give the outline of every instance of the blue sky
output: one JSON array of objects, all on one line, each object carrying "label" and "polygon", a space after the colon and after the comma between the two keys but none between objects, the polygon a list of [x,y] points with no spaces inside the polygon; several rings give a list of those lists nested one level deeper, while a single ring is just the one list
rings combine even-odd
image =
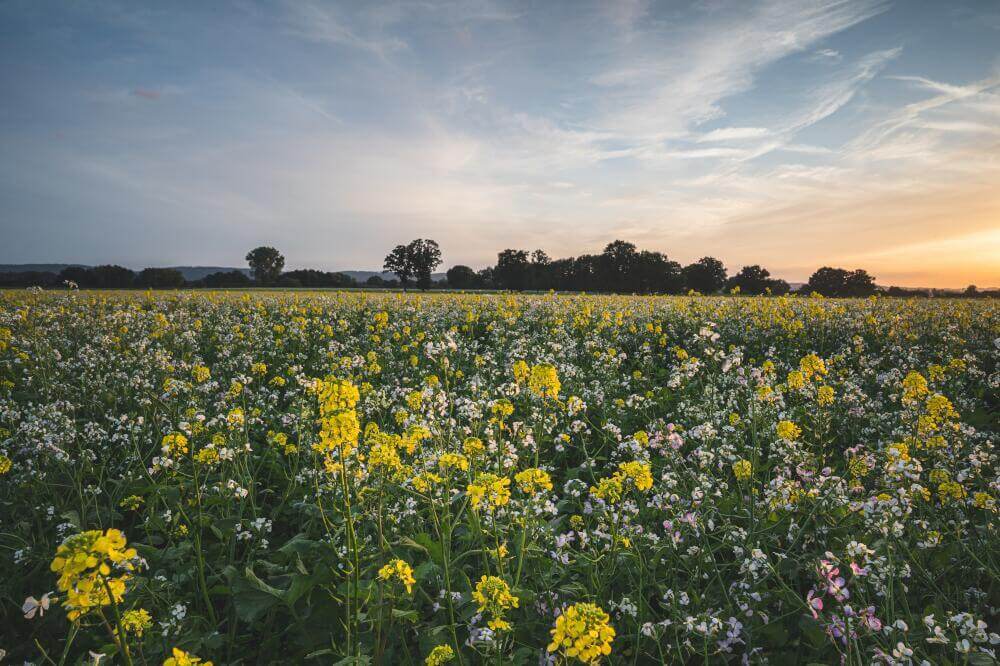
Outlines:
[{"label": "blue sky", "polygon": [[247,249],[266,242],[282,249],[291,268],[368,269],[377,267],[391,246],[418,236],[437,239],[449,264],[487,265],[503,247],[542,248],[555,257],[595,251],[619,237],[686,262],[711,253],[731,267],[760,262],[782,277],[799,281],[821,264],[868,267],[882,283],[941,286],[1000,286],[1000,2],[844,0],[737,2],[438,2],[56,2],[14,0],[0,3],[0,215],[0,262],[115,262],[135,267],[183,264],[241,265]]}]

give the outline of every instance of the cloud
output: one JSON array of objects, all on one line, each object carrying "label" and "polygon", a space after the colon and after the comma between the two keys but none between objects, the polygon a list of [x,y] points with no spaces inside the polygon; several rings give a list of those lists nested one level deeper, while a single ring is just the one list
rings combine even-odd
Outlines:
[{"label": "cloud", "polygon": [[696,141],[701,142],[710,142],[736,140],[761,138],[769,135],[770,131],[766,128],[752,127],[726,127],[713,130],[697,138]]},{"label": "cloud", "polygon": [[840,63],[843,59],[842,54],[836,50],[828,48],[823,48],[813,52],[807,59],[811,62],[826,64],[835,64]]},{"label": "cloud", "polygon": [[287,27],[292,33],[310,41],[341,45],[358,49],[372,53],[381,59],[386,59],[389,55],[407,47],[406,42],[394,36],[372,36],[362,34],[335,11],[332,5],[327,4],[321,5],[310,0],[295,0],[287,3],[288,12]]}]

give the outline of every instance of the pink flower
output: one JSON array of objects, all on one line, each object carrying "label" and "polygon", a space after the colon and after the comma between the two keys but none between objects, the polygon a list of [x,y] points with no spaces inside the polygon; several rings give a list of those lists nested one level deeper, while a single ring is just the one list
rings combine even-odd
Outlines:
[{"label": "pink flower", "polygon": [[823,602],[821,597],[814,595],[815,590],[810,590],[807,595],[806,602],[814,619],[819,619],[818,611],[823,610]]}]

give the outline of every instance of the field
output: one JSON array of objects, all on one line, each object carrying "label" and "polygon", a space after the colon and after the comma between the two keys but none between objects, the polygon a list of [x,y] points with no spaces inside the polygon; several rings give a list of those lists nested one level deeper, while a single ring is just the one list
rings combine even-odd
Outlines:
[{"label": "field", "polygon": [[786,298],[433,295],[318,292],[130,293],[10,291],[0,293],[0,643],[10,662],[136,664],[365,664],[710,663],[989,664],[1000,645],[1000,564],[997,390],[1000,385],[1000,308],[995,301]]}]

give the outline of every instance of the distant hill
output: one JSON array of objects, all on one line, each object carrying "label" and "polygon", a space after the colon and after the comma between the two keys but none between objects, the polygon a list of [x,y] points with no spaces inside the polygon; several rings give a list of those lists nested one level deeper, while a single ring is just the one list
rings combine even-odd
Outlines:
[{"label": "distant hill", "polygon": [[[336,271],[347,275],[353,278],[359,283],[363,283],[373,276],[378,276],[387,281],[397,279],[396,274],[389,272],[367,271],[348,270],[346,271]],[[433,281],[439,281],[444,280],[447,274],[443,273],[435,273],[431,276]]]},{"label": "distant hill", "polygon": [[[57,274],[66,268],[71,267],[91,268],[93,266],[81,264],[61,264],[54,263],[50,264],[0,264],[0,273],[21,272],[51,272]],[[189,281],[199,280],[212,273],[238,271],[250,275],[249,269],[245,268],[202,266],[170,266],[165,268],[169,268],[177,270]]]},{"label": "distant hill", "polygon": [[58,273],[70,266],[88,268],[89,266],[81,264],[42,263],[36,264],[0,264],[0,273],[21,272],[47,272]]},{"label": "distant hill", "polygon": [[[249,276],[251,271],[247,268],[211,266],[167,266],[161,268],[171,268],[179,271],[187,281],[199,280],[212,273],[238,271]],[[0,273],[9,272],[51,272],[57,274],[67,267],[74,266],[88,268],[93,266],[81,264],[60,264],[56,263],[46,264],[0,264]],[[395,274],[389,272],[348,270],[350,271],[336,271],[350,276],[361,284],[373,276],[379,276],[388,281],[396,279]],[[434,273],[431,278],[435,281],[439,281],[445,278],[445,273]]]},{"label": "distant hill", "polygon": [[250,272],[248,268],[222,267],[207,266],[172,266],[168,267],[162,267],[178,270],[184,277],[188,281],[193,281],[201,279],[210,274],[218,272],[227,272],[238,271],[249,276]]}]

